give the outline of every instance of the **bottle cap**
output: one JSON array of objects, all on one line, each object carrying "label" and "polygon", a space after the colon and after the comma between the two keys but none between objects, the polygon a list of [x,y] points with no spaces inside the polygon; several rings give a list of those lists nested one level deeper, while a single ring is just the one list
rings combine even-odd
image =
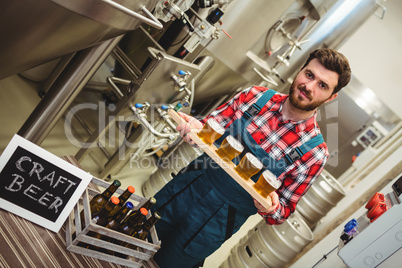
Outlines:
[{"label": "bottle cap", "polygon": [[135,192],[135,188],[132,186],[128,186],[128,188],[127,188],[130,193],[134,193]]},{"label": "bottle cap", "polygon": [[119,180],[115,180],[114,179],[113,184],[119,187],[121,186],[121,182]]},{"label": "bottle cap", "polygon": [[128,201],[129,202],[126,202],[125,206],[130,209],[132,209],[134,206],[132,202]]},{"label": "bottle cap", "polygon": [[112,197],[111,198],[111,202],[115,204],[119,204],[120,201],[118,197],[114,196]]},{"label": "bottle cap", "polygon": [[148,214],[148,210],[145,208],[141,208],[140,210],[141,214],[146,215]]},{"label": "bottle cap", "polygon": [[159,212],[157,210],[155,213],[154,211],[154,216],[159,219],[161,218],[161,216]]},{"label": "bottle cap", "polygon": [[354,219],[350,220],[347,224],[346,223],[344,227],[346,228],[347,226],[352,225],[356,225],[354,226],[358,225],[358,222]]},{"label": "bottle cap", "polygon": [[352,225],[349,225],[344,228],[344,232],[347,233],[353,229],[356,228],[356,225],[350,224]]}]

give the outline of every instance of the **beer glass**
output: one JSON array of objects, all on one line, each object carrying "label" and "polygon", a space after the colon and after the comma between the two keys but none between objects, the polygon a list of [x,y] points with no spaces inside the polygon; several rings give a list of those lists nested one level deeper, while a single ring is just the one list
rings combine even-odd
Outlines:
[{"label": "beer glass", "polygon": [[202,141],[208,145],[211,145],[219,138],[224,134],[225,130],[215,119],[211,118],[207,120],[202,129],[198,134],[198,136]]},{"label": "beer glass", "polygon": [[230,135],[228,135],[223,141],[221,145],[216,152],[220,158],[224,160],[229,162],[231,161],[242,152],[244,148],[240,141],[237,140],[237,139]]},{"label": "beer glass", "polygon": [[246,153],[243,157],[240,162],[235,168],[235,170],[243,179],[247,180],[257,173],[262,169],[263,165],[257,157],[250,153]]},{"label": "beer glass", "polygon": [[263,197],[265,198],[272,192],[276,190],[280,187],[281,183],[281,181],[271,172],[269,170],[265,170],[261,175],[258,180],[253,186],[256,191]]}]

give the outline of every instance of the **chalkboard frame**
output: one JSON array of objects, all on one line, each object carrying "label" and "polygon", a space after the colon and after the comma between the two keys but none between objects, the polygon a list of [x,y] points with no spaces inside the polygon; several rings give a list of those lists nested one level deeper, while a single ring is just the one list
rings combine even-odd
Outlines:
[{"label": "chalkboard frame", "polygon": [[[3,152],[0,157],[0,174],[2,174],[3,170],[12,157],[16,154],[17,149],[21,148],[33,154],[39,158],[57,167],[62,172],[70,174],[80,181],[78,185],[74,190],[63,208],[54,221],[49,220],[45,217],[42,216],[27,209],[28,205],[24,207],[16,204],[5,199],[0,196],[0,208],[1,208],[28,220],[33,222],[54,232],[58,232],[59,231],[90,182],[93,176],[89,173],[75,166],[35,144],[16,134],[15,134]],[[0,180],[4,179],[4,177],[0,176]]]}]

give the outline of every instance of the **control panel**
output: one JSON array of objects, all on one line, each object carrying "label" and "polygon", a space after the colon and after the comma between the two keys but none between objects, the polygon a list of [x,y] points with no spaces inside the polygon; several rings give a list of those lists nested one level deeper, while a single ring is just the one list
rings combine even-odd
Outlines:
[{"label": "control panel", "polygon": [[385,194],[378,192],[372,196],[365,206],[366,212],[357,219],[352,219],[345,225],[339,241],[338,250],[338,255],[347,267],[374,267],[378,266],[387,259],[402,248],[402,196],[401,192],[402,186],[402,175],[392,186],[393,191],[389,193]]}]

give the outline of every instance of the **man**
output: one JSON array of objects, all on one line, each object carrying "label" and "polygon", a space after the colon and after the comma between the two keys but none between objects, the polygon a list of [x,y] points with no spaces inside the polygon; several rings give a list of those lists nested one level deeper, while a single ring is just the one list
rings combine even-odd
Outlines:
[{"label": "man", "polygon": [[[264,166],[277,176],[283,182],[279,189],[269,195],[272,201],[272,207],[264,207],[255,200],[208,157],[204,154],[195,160],[154,196],[158,202],[154,209],[161,211],[163,216],[156,227],[162,246],[154,258],[161,268],[168,267],[194,267],[214,251],[239,228],[249,216],[258,213],[270,224],[279,224],[286,220],[295,210],[297,203],[321,172],[328,157],[328,150],[316,122],[316,110],[320,105],[336,98],[339,90],[349,83],[351,72],[347,59],[341,54],[331,49],[319,49],[313,51],[291,85],[289,95],[285,95],[260,87],[251,87],[237,94],[233,99],[219,107],[203,120],[199,121],[185,114],[179,114],[189,123],[176,126],[184,141],[194,144],[187,133],[192,129],[201,129],[205,121],[212,117],[226,129],[224,136],[216,142],[217,147],[225,136],[232,135],[243,143],[246,152],[251,152],[260,159]],[[255,182],[259,175],[252,177]]]}]

